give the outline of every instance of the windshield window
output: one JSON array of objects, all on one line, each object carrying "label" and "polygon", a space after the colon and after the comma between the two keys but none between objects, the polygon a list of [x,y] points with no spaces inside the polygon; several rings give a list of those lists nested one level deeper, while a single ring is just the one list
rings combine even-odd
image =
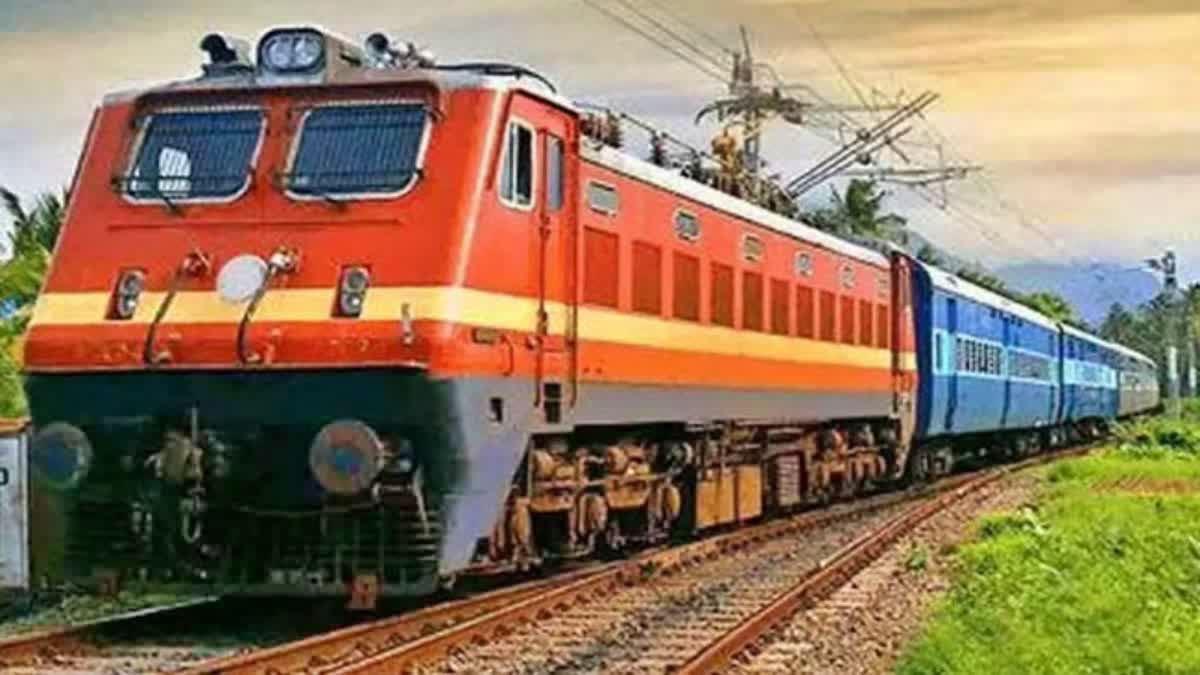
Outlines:
[{"label": "windshield window", "polygon": [[419,170],[417,165],[427,117],[425,106],[418,104],[361,104],[316,107],[306,115],[287,183],[289,191],[302,195],[361,194],[384,195],[401,193],[411,185]]},{"label": "windshield window", "polygon": [[153,113],[141,119],[144,131],[130,174],[125,183],[126,193],[134,197],[176,200],[189,199],[216,199],[234,196],[245,188],[262,129],[263,115],[259,110],[198,110]]}]

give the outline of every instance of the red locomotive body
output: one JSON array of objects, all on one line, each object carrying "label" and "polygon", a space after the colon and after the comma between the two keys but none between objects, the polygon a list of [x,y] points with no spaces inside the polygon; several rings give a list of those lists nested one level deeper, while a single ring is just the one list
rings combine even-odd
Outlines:
[{"label": "red locomotive body", "polygon": [[34,465],[65,504],[63,574],[201,584],[226,592],[341,593],[352,580],[378,583],[384,593],[422,593],[465,568],[528,564],[754,519],[901,477],[912,432],[912,395],[917,385],[907,262],[837,240],[679,172],[637,159],[595,138],[596,121],[518,69],[494,64],[438,65],[375,43],[374,54],[312,29],[282,29],[263,36],[256,65],[206,38],[214,62],[204,78],[107,98],[88,133],[67,219],[26,343],[27,386],[35,424]]}]

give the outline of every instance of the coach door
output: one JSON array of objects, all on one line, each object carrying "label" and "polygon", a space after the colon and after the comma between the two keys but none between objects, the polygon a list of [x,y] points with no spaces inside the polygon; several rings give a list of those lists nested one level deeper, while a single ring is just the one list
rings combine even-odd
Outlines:
[{"label": "coach door", "polygon": [[947,403],[943,430],[949,432],[954,431],[955,415],[959,402],[959,365],[963,357],[960,353],[957,338],[957,324],[958,320],[957,299],[953,297],[946,297],[945,302],[947,340],[953,347],[951,352],[954,356],[951,366],[951,371],[947,378]]},{"label": "coach door", "polygon": [[537,139],[539,163],[543,168],[537,212],[539,240],[539,306],[537,330],[536,404],[543,408],[546,424],[566,423],[564,418],[578,398],[577,383],[576,342],[578,279],[578,240],[575,223],[576,183],[577,168],[572,119],[558,109],[550,109],[538,129]]}]

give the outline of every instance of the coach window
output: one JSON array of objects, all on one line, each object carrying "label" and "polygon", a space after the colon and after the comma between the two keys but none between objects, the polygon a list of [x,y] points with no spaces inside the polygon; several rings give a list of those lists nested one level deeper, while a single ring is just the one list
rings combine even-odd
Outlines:
[{"label": "coach window", "polygon": [[553,135],[547,134],[545,138],[546,172],[546,208],[550,211],[557,211],[562,207],[564,187],[563,172],[563,143],[561,139]]},{"label": "coach window", "polygon": [[518,120],[513,120],[509,122],[501,182],[500,198],[503,203],[516,209],[531,209],[533,202],[533,191],[535,167],[533,150],[535,133],[532,127]]}]

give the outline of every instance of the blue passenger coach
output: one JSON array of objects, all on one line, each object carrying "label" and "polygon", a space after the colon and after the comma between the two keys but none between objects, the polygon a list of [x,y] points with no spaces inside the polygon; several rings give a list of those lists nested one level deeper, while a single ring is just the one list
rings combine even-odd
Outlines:
[{"label": "blue passenger coach", "polygon": [[914,261],[914,293],[919,378],[916,433],[919,438],[1048,427],[1060,419],[1061,335],[1058,324],[1031,309],[936,268]]},{"label": "blue passenger coach", "polygon": [[1118,417],[1118,369],[1121,365],[1121,355],[1116,346],[1064,323],[1062,330],[1061,362],[1063,389],[1063,409],[1060,421],[1064,423],[1097,419],[1110,420]]}]

